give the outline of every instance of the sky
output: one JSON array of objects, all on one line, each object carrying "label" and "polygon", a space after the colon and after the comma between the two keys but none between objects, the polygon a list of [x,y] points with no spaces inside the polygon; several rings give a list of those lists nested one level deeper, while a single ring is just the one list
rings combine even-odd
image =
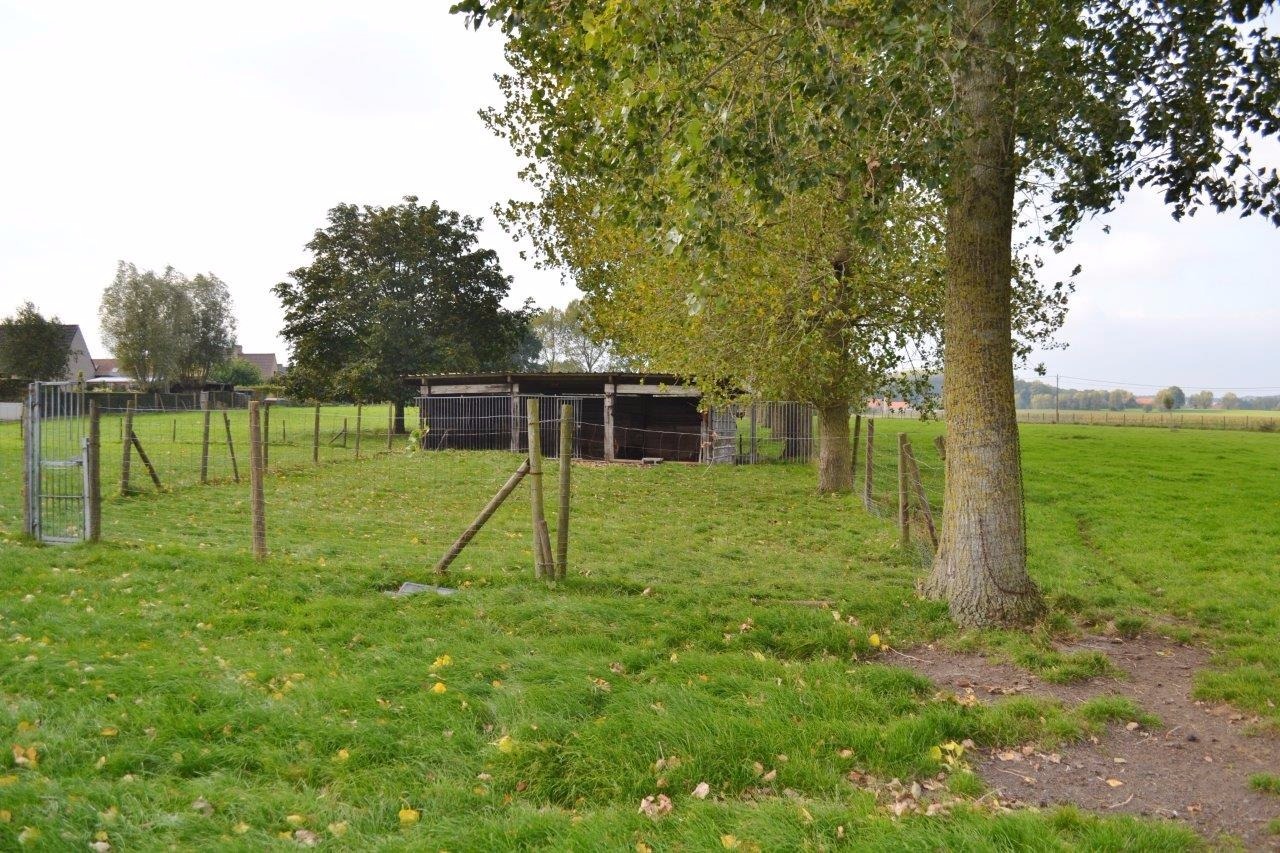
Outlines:
[{"label": "sky", "polygon": [[[514,281],[510,304],[563,305],[576,294],[555,271],[536,270],[492,218],[492,205],[529,194],[516,177],[519,164],[507,146],[484,126],[476,110],[500,102],[493,74],[504,69],[499,32],[466,30],[444,0],[222,2],[217,4],[0,0],[0,208],[0,316],[26,301],[84,329],[92,355],[104,356],[96,309],[120,259],[148,268],[217,273],[231,288],[239,322],[238,339],[247,351],[288,352],[278,333],[283,314],[270,288],[308,260],[304,245],[336,203],[391,205],[410,194],[486,220],[482,243],[496,250]],[[1085,226],[1072,249],[1049,260],[1048,277],[1084,266],[1061,339],[1069,347],[1032,355],[1067,387],[1182,388],[1280,393],[1280,230],[1262,221],[1205,213],[1176,224],[1156,197],[1138,194],[1101,222]]]}]

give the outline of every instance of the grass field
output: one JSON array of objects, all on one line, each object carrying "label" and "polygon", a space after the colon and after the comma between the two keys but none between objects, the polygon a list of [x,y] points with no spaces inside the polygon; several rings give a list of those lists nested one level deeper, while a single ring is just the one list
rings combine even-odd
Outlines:
[{"label": "grass field", "polygon": [[[518,462],[504,453],[403,453],[287,471],[267,479],[269,562],[248,559],[248,487],[225,483],[106,501],[103,546],[41,549],[19,541],[18,430],[0,426],[0,691],[0,727],[20,749],[0,772],[0,849],[25,840],[48,849],[82,849],[99,835],[116,849],[295,846],[313,840],[343,848],[768,849],[849,846],[879,849],[1184,849],[1196,838],[1176,825],[1063,811],[1002,813],[944,744],[969,738],[979,745],[1061,741],[1141,710],[1103,701],[1069,713],[1047,702],[1018,697],[994,709],[961,704],[900,667],[885,649],[932,641],[996,649],[1051,678],[1097,671],[1098,659],[1052,652],[1053,634],[1155,625],[1206,641],[1218,654],[1199,690],[1280,722],[1280,524],[1280,437],[1251,433],[1038,426],[1023,427],[1031,569],[1057,607],[1040,632],[955,634],[939,606],[917,601],[912,587],[921,570],[915,551],[900,551],[893,528],[845,498],[815,498],[812,471],[802,467],[576,466],[570,579],[553,590],[533,582],[526,493],[522,488],[454,565],[459,595],[387,599],[380,590],[428,575],[431,564]],[[942,815],[892,817],[884,780],[931,780],[942,773]],[[895,420],[878,429],[886,439],[902,428],[924,448],[939,425]],[[654,819],[638,811],[643,798],[667,796],[673,810]]]}]

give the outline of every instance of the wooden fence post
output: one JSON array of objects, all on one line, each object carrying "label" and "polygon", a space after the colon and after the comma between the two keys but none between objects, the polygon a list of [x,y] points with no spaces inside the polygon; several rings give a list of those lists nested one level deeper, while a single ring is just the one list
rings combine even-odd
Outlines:
[{"label": "wooden fence post", "polygon": [[89,432],[87,448],[86,471],[87,488],[86,493],[88,521],[87,539],[91,542],[99,542],[101,535],[101,493],[100,470],[100,410],[97,401],[89,401]]},{"label": "wooden fence post", "polygon": [[259,406],[258,401],[249,401],[250,472],[252,532],[252,552],[255,559],[262,560],[266,555],[265,507],[263,490],[264,458]]},{"label": "wooden fence post", "polygon": [[171,443],[176,443],[177,424],[177,420],[175,417],[172,421],[172,428]]},{"label": "wooden fence post", "polygon": [[134,401],[127,401],[126,408],[122,429],[122,463],[120,481],[120,494],[124,496],[130,492],[130,474],[133,430],[132,426],[134,410]]},{"label": "wooden fence post", "polygon": [[234,447],[229,415],[228,411],[223,409],[224,423],[227,441],[227,445],[232,465],[234,482],[238,484],[240,480],[238,472],[238,465]]},{"label": "wooden fence post", "polygon": [[942,461],[945,462],[946,458],[946,444],[944,435],[937,435],[934,439],[935,446]]},{"label": "wooden fence post", "polygon": [[495,494],[477,517],[436,564],[434,571],[437,575],[444,575],[452,562],[496,511],[524,477],[530,472],[530,461],[526,458],[499,491]]},{"label": "wooden fence post", "polygon": [[317,403],[314,410],[314,421],[312,451],[312,460],[314,465],[318,465],[319,461],[321,406]]},{"label": "wooden fence post", "polygon": [[262,415],[261,435],[262,449],[262,464],[264,471],[269,467],[270,423],[270,412],[271,408],[270,403],[264,401],[261,411]]},{"label": "wooden fence post", "polygon": [[539,578],[548,577],[554,579],[554,567],[544,513],[543,494],[539,401],[537,397],[531,397],[526,401],[531,487],[531,520],[534,539],[535,567],[535,576]]},{"label": "wooden fence post", "polygon": [[858,455],[862,420],[861,414],[856,414],[855,417],[853,438],[852,445],[851,472],[851,476],[856,480]]},{"label": "wooden fence post", "polygon": [[559,465],[559,501],[558,505],[555,574],[556,579],[564,579],[566,575],[569,531],[571,483],[571,468],[573,449],[573,405],[566,402],[561,407]]},{"label": "wooden fence post", "polygon": [[342,436],[342,446],[345,450],[347,446],[348,440],[348,417],[343,417]]},{"label": "wooden fence post", "polygon": [[208,484],[208,468],[211,416],[210,402],[207,392],[202,397],[203,419],[202,444],[200,472],[200,485]]},{"label": "wooden fence post", "polygon": [[898,432],[898,520],[900,531],[900,541],[903,546],[909,544],[910,536],[909,503],[909,496],[907,478],[906,446],[907,438],[906,433]]},{"label": "wooden fence post", "polygon": [[355,444],[355,456],[358,461],[361,457],[361,442],[362,420],[362,404],[358,403],[357,406],[356,425]]},{"label": "wooden fence post", "polygon": [[938,545],[938,537],[929,500],[925,491],[917,462],[909,439],[905,444],[906,460],[909,468],[908,472],[914,489],[917,507],[925,523],[932,547],[936,553]]},{"label": "wooden fence post", "polygon": [[392,449],[394,423],[394,402],[390,402],[388,412],[388,423],[386,445],[386,449],[389,453]]},{"label": "wooden fence post", "polygon": [[154,466],[145,451],[142,444],[136,434],[131,433],[130,440],[140,459],[143,463],[153,483],[157,490],[161,489],[162,485]]},{"label": "wooden fence post", "polygon": [[863,499],[865,508],[869,513],[872,509],[873,499],[874,440],[874,418],[868,417],[866,423],[866,438]]}]

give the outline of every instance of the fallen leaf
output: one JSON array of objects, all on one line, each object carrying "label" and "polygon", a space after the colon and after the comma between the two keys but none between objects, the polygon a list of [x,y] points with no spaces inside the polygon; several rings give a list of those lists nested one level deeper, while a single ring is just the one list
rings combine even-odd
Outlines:
[{"label": "fallen leaf", "polygon": [[444,654],[435,659],[432,664],[432,669],[446,667],[452,664],[453,661],[450,655]]},{"label": "fallen leaf", "polygon": [[410,808],[401,808],[398,813],[399,821],[401,825],[412,825],[417,823],[420,818],[420,811]]},{"label": "fallen leaf", "polygon": [[874,648],[879,648],[881,645],[881,639],[878,633],[872,633],[868,638],[869,644]]},{"label": "fallen leaf", "polygon": [[710,792],[710,787],[707,782],[703,781],[696,786],[692,792],[692,796],[701,800],[706,799]]},{"label": "fallen leaf", "polygon": [[1135,731],[1140,727],[1138,722],[1134,721],[1131,721],[1126,724],[1125,728],[1129,731]]},{"label": "fallen leaf", "polygon": [[508,735],[504,735],[498,740],[494,744],[502,754],[510,754],[514,752],[516,744],[514,740]]},{"label": "fallen leaf", "polygon": [[1110,787],[1115,788],[1123,786],[1124,782],[1117,779],[1111,778],[1106,780],[1106,782]]},{"label": "fallen leaf", "polygon": [[214,808],[212,804],[202,797],[192,801],[191,808],[196,811],[207,817],[214,813]]},{"label": "fallen leaf", "polygon": [[642,800],[638,811],[655,820],[659,817],[668,814],[672,811],[673,805],[669,797],[665,794],[658,794],[656,797],[652,796],[647,796]]},{"label": "fallen leaf", "polygon": [[290,814],[285,818],[286,822],[295,827],[302,825],[305,821],[305,818],[299,814]]},{"label": "fallen leaf", "polygon": [[442,694],[447,691],[447,687],[443,682],[437,681],[431,689],[431,692],[437,694]]},{"label": "fallen leaf", "polygon": [[336,837],[342,837],[348,832],[348,824],[344,821],[328,823],[327,830]]},{"label": "fallen leaf", "polygon": [[735,849],[739,847],[739,840],[733,835],[727,834],[721,836],[720,840],[723,848],[726,849]]},{"label": "fallen leaf", "polygon": [[246,822],[239,822],[233,827],[233,831],[237,834],[246,834],[251,828]]},{"label": "fallen leaf", "polygon": [[998,759],[1006,762],[1015,761],[1022,761],[1023,757],[1020,752],[1012,751],[1004,751],[997,754]]},{"label": "fallen leaf", "polygon": [[114,727],[105,727],[100,730],[100,734],[105,737],[116,737],[118,734],[118,729]]}]

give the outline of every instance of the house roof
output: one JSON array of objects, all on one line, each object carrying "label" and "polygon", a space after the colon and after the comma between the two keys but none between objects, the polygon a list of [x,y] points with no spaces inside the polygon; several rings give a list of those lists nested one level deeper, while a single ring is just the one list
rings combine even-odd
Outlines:
[{"label": "house roof", "polygon": [[274,373],[278,367],[278,362],[275,353],[241,353],[239,357],[253,364],[265,375]]},{"label": "house roof", "polygon": [[[80,331],[78,324],[59,324],[64,336],[65,340],[68,345],[72,344]],[[5,339],[7,331],[3,326],[0,326],[0,343]]]},{"label": "house roof", "polygon": [[119,369],[119,364],[117,359],[113,358],[100,358],[94,359],[95,371],[97,377],[113,377],[118,375]]}]

